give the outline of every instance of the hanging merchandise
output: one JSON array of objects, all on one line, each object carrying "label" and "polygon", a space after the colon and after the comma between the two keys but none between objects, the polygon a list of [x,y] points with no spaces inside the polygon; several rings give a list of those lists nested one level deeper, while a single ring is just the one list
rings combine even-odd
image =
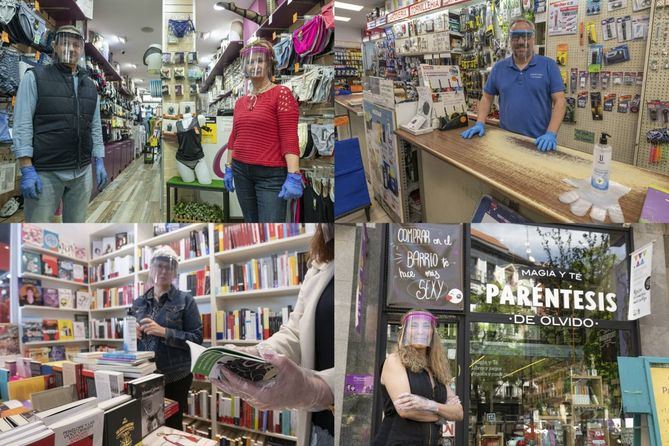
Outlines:
[{"label": "hanging merchandise", "polygon": [[595,22],[587,22],[585,26],[588,43],[589,44],[593,44],[597,43],[596,25]]},{"label": "hanging merchandise", "polygon": [[612,17],[602,20],[603,40],[608,41],[606,40],[616,39],[617,35],[616,19]]},{"label": "hanging merchandise", "polygon": [[17,9],[12,19],[6,27],[6,30],[12,42],[25,44],[30,46],[41,52],[50,54],[52,50],[51,44],[53,36],[46,26],[46,22],[37,11],[36,11],[24,1],[20,1]]},{"label": "hanging merchandise", "polygon": [[660,164],[666,156],[665,152],[667,144],[669,144],[669,130],[666,128],[658,128],[649,130],[646,134],[646,141],[651,144],[648,163],[652,164]]},{"label": "hanging merchandise", "polygon": [[592,120],[603,120],[603,113],[602,101],[600,92],[591,92],[590,95],[591,108]]},{"label": "hanging merchandise", "polygon": [[17,5],[17,0],[0,0],[0,25],[5,25],[9,24],[16,13]]},{"label": "hanging merchandise", "polygon": [[186,63],[189,64],[197,64],[198,62],[198,53],[196,52],[187,52],[186,55]]},{"label": "hanging merchandise", "polygon": [[586,91],[581,91],[578,93],[578,97],[577,104],[578,108],[586,108],[588,99],[588,92]]},{"label": "hanging merchandise", "polygon": [[170,94],[170,86],[166,84],[161,84],[161,91],[163,96],[169,96]]},{"label": "hanging merchandise", "polygon": [[638,113],[640,108],[641,95],[639,94],[635,94],[633,99],[631,100],[630,105],[630,112],[633,113]]},{"label": "hanging merchandise", "polygon": [[161,88],[162,83],[161,80],[150,80],[149,83],[149,90],[152,97],[156,97],[157,98],[162,96],[162,86]]},{"label": "hanging merchandise", "polygon": [[571,123],[575,123],[576,121],[575,117],[576,99],[573,97],[566,97],[566,110],[565,115],[562,122]]},{"label": "hanging merchandise", "polygon": [[629,95],[622,95],[620,96],[619,97],[618,104],[618,108],[617,109],[618,113],[627,113],[629,110],[629,104],[633,96]]},{"label": "hanging merchandise", "polygon": [[566,66],[568,63],[568,44],[564,43],[562,44],[558,44],[557,48],[557,52],[556,61],[560,66]]},{"label": "hanging merchandise", "polygon": [[610,65],[625,62],[630,60],[629,49],[627,44],[623,44],[615,47],[606,53],[605,60],[605,64]]},{"label": "hanging merchandise", "polygon": [[165,64],[171,64],[172,62],[172,53],[170,52],[166,52],[162,53],[162,63]]},{"label": "hanging merchandise", "polygon": [[590,89],[593,90],[599,89],[599,87],[600,73],[591,73],[590,78]]},{"label": "hanging merchandise", "polygon": [[194,66],[195,67],[191,67],[188,69],[188,73],[187,75],[189,80],[193,80],[197,81],[202,79],[203,75],[202,69],[200,67]]},{"label": "hanging merchandise", "polygon": [[290,64],[292,53],[293,52],[292,39],[289,34],[285,34],[281,36],[281,40],[273,47],[276,64],[276,70],[282,70],[287,68]]},{"label": "hanging merchandise", "polygon": [[629,16],[620,17],[616,20],[618,33],[618,42],[624,42],[632,39],[632,21],[631,16],[627,15]]},{"label": "hanging merchandise", "polygon": [[180,51],[179,52],[175,52],[173,55],[172,62],[175,64],[183,64],[185,59],[184,52]]},{"label": "hanging merchandise", "polygon": [[605,97],[604,98],[604,111],[608,111],[609,112],[613,111],[613,109],[617,95],[616,94],[611,92],[612,93],[607,93]]},{"label": "hanging merchandise", "polygon": [[575,93],[577,89],[578,79],[578,70],[577,68],[573,68],[571,69],[570,82],[570,93],[573,94]]},{"label": "hanging merchandise", "polygon": [[586,9],[586,14],[589,15],[598,15],[601,11],[601,0],[587,0]]},{"label": "hanging merchandise", "polygon": [[633,4],[633,11],[636,12],[646,9],[650,9],[652,2],[651,0],[632,0]]},{"label": "hanging merchandise", "polygon": [[320,156],[332,156],[334,153],[334,145],[335,141],[334,124],[328,124],[321,125],[317,124],[312,124],[310,129],[313,143]]},{"label": "hanging merchandise", "polygon": [[609,88],[609,84],[611,75],[611,71],[605,71],[601,72],[601,88],[604,90]]},{"label": "hanging merchandise", "polygon": [[186,74],[185,67],[175,67],[174,70],[174,79],[184,79]]},{"label": "hanging merchandise", "polygon": [[176,84],[178,85],[174,85],[175,95],[176,96],[183,96],[183,85],[181,84]]},{"label": "hanging merchandise", "polygon": [[0,143],[5,144],[12,144],[11,128],[9,126],[9,114],[4,111],[0,111]]},{"label": "hanging merchandise", "polygon": [[171,79],[172,75],[171,74],[171,68],[166,67],[162,67],[161,70],[160,75],[162,80],[167,80]]},{"label": "hanging merchandise", "polygon": [[618,86],[623,84],[623,73],[621,72],[613,72],[612,74],[613,80],[613,84],[614,86]]},{"label": "hanging merchandise", "polygon": [[168,21],[168,28],[170,34],[177,38],[182,38],[196,30],[195,29],[191,19],[189,18],[184,20],[170,19]]},{"label": "hanging merchandise", "polygon": [[624,72],[623,80],[624,85],[630,86],[635,84],[635,73],[631,72]]},{"label": "hanging merchandise", "polygon": [[588,73],[598,73],[601,71],[602,65],[603,49],[603,45],[590,45],[589,50],[588,69]]},{"label": "hanging merchandise", "polygon": [[20,54],[12,48],[0,47],[0,94],[7,96],[11,96],[15,95],[18,89],[20,78],[19,66]]},{"label": "hanging merchandise", "polygon": [[303,57],[316,55],[322,52],[328,46],[332,31],[326,27],[326,23],[321,15],[316,15],[293,32],[293,46],[296,53]]},{"label": "hanging merchandise", "polygon": [[158,74],[162,65],[162,47],[157,44],[152,44],[145,52],[143,56],[143,63],[148,67],[147,71],[151,74]]},{"label": "hanging merchandise", "polygon": [[[549,3],[548,14],[548,36],[557,35],[576,34],[578,25],[577,21],[578,5],[578,0],[563,0]],[[521,16],[521,14],[516,15],[511,17]]]},{"label": "hanging merchandise", "polygon": [[619,9],[623,9],[627,7],[627,0],[608,0],[608,10],[609,12],[614,11]]}]

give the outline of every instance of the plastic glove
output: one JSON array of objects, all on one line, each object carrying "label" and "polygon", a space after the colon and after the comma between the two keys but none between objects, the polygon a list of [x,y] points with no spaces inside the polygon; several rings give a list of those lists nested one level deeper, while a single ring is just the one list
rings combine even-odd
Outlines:
[{"label": "plastic glove", "polygon": [[20,168],[22,176],[20,182],[20,186],[23,197],[32,199],[39,200],[39,195],[42,191],[42,182],[33,165]]},{"label": "plastic glove", "polygon": [[485,127],[483,123],[479,122],[477,122],[474,126],[467,129],[461,133],[461,137],[466,139],[470,139],[471,138],[475,135],[477,134],[482,137],[485,133]]},{"label": "plastic glove", "polygon": [[393,402],[395,407],[398,411],[403,410],[414,410],[428,412],[437,414],[438,410],[438,403],[425,397],[409,393],[404,393],[399,395],[397,399]]},{"label": "plastic glove", "polygon": [[235,189],[234,184],[232,168],[230,166],[226,166],[225,168],[224,177],[224,185],[226,189],[230,192],[234,192]]},{"label": "plastic glove", "polygon": [[256,356],[260,356],[259,351],[257,347],[255,346],[240,346],[233,344],[227,344],[222,347],[224,347],[230,349],[239,351],[248,354]]},{"label": "plastic glove", "polygon": [[610,181],[608,190],[604,191],[597,190],[591,186],[590,178],[584,179],[563,179],[564,182],[576,188],[559,196],[560,201],[567,204],[571,204],[570,209],[572,213],[578,216],[583,216],[592,207],[590,214],[591,219],[600,222],[605,222],[607,213],[613,223],[624,223],[624,218],[622,210],[619,204],[619,199],[630,191],[629,187]]},{"label": "plastic glove", "polygon": [[298,173],[288,173],[285,181],[279,194],[279,198],[287,200],[300,198],[302,196],[303,192],[302,176]]},{"label": "plastic glove", "polygon": [[277,376],[273,379],[268,381],[252,382],[242,378],[220,365],[218,367],[220,379],[212,379],[213,383],[227,393],[241,397],[253,406],[261,410],[270,410],[289,408],[295,408],[310,411],[320,411],[329,408],[333,403],[334,399],[332,391],[326,382],[313,371],[301,367],[287,357],[268,350],[264,350],[260,353],[264,359],[275,366],[278,370]]},{"label": "plastic glove", "polygon": [[98,157],[94,157],[94,159],[96,170],[96,177],[97,187],[100,192],[106,183],[107,183],[108,177],[104,164],[103,158]]},{"label": "plastic glove", "polygon": [[557,146],[556,133],[548,131],[543,135],[536,139],[535,144],[540,151],[546,151],[555,150]]}]

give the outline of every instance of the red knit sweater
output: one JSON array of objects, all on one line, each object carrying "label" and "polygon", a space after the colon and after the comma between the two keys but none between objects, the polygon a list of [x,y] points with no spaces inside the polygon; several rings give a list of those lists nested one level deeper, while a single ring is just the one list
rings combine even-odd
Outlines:
[{"label": "red knit sweater", "polygon": [[299,147],[297,129],[299,114],[299,110],[297,102],[288,88],[284,86],[277,86],[257,96],[253,110],[249,110],[250,96],[245,96],[237,100],[234,110],[233,127],[228,142],[228,148],[233,150],[233,159],[249,164],[277,167],[286,167],[285,154],[294,154],[299,156]]}]

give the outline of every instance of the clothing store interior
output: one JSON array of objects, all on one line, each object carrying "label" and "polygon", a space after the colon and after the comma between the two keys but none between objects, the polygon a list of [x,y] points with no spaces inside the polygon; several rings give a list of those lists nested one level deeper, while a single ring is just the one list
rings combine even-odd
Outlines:
[{"label": "clothing store interior", "polygon": [[[149,71],[145,58],[151,47],[161,45],[161,0],[129,0],[65,1],[44,0],[12,2],[17,4],[16,14],[36,25],[31,37],[10,23],[3,26],[3,44],[0,50],[0,63],[3,67],[3,81],[0,87],[0,151],[2,155],[2,185],[0,189],[0,216],[3,222],[39,221],[44,222],[151,222],[160,220],[162,203],[161,184],[160,127],[155,123],[160,116],[161,97],[159,89],[151,93],[150,84],[159,78],[159,64]],[[79,157],[71,164],[41,158],[38,148],[40,130],[30,125],[30,100],[42,94],[29,95],[31,82],[24,82],[27,69],[48,65],[53,59],[64,63],[51,43],[74,38],[82,50],[77,69],[85,68],[95,87],[100,103],[91,120],[83,125],[78,138],[92,140],[92,155],[81,158],[73,144],[61,144],[63,159]],[[31,155],[34,168],[19,170],[15,159]],[[38,114],[42,112],[38,105],[33,126],[39,126]],[[83,184],[72,182],[84,177]],[[100,128],[96,124],[99,111]]]}]

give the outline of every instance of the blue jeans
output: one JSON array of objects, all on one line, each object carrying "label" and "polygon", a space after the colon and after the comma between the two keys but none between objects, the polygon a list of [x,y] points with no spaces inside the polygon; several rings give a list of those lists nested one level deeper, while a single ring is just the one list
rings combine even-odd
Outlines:
[{"label": "blue jeans", "polygon": [[287,176],[287,167],[272,167],[242,163],[233,159],[232,166],[235,189],[245,222],[266,223],[270,222],[281,223],[286,222],[287,201],[278,197]]},{"label": "blue jeans", "polygon": [[86,222],[86,211],[90,200],[93,183],[92,170],[88,165],[84,174],[74,178],[71,171],[64,172],[54,171],[43,171],[37,172],[42,182],[42,192],[39,196],[39,200],[24,198],[25,221],[30,223],[51,222],[54,215],[61,201],[63,202],[62,215],[63,223],[75,223]]}]

